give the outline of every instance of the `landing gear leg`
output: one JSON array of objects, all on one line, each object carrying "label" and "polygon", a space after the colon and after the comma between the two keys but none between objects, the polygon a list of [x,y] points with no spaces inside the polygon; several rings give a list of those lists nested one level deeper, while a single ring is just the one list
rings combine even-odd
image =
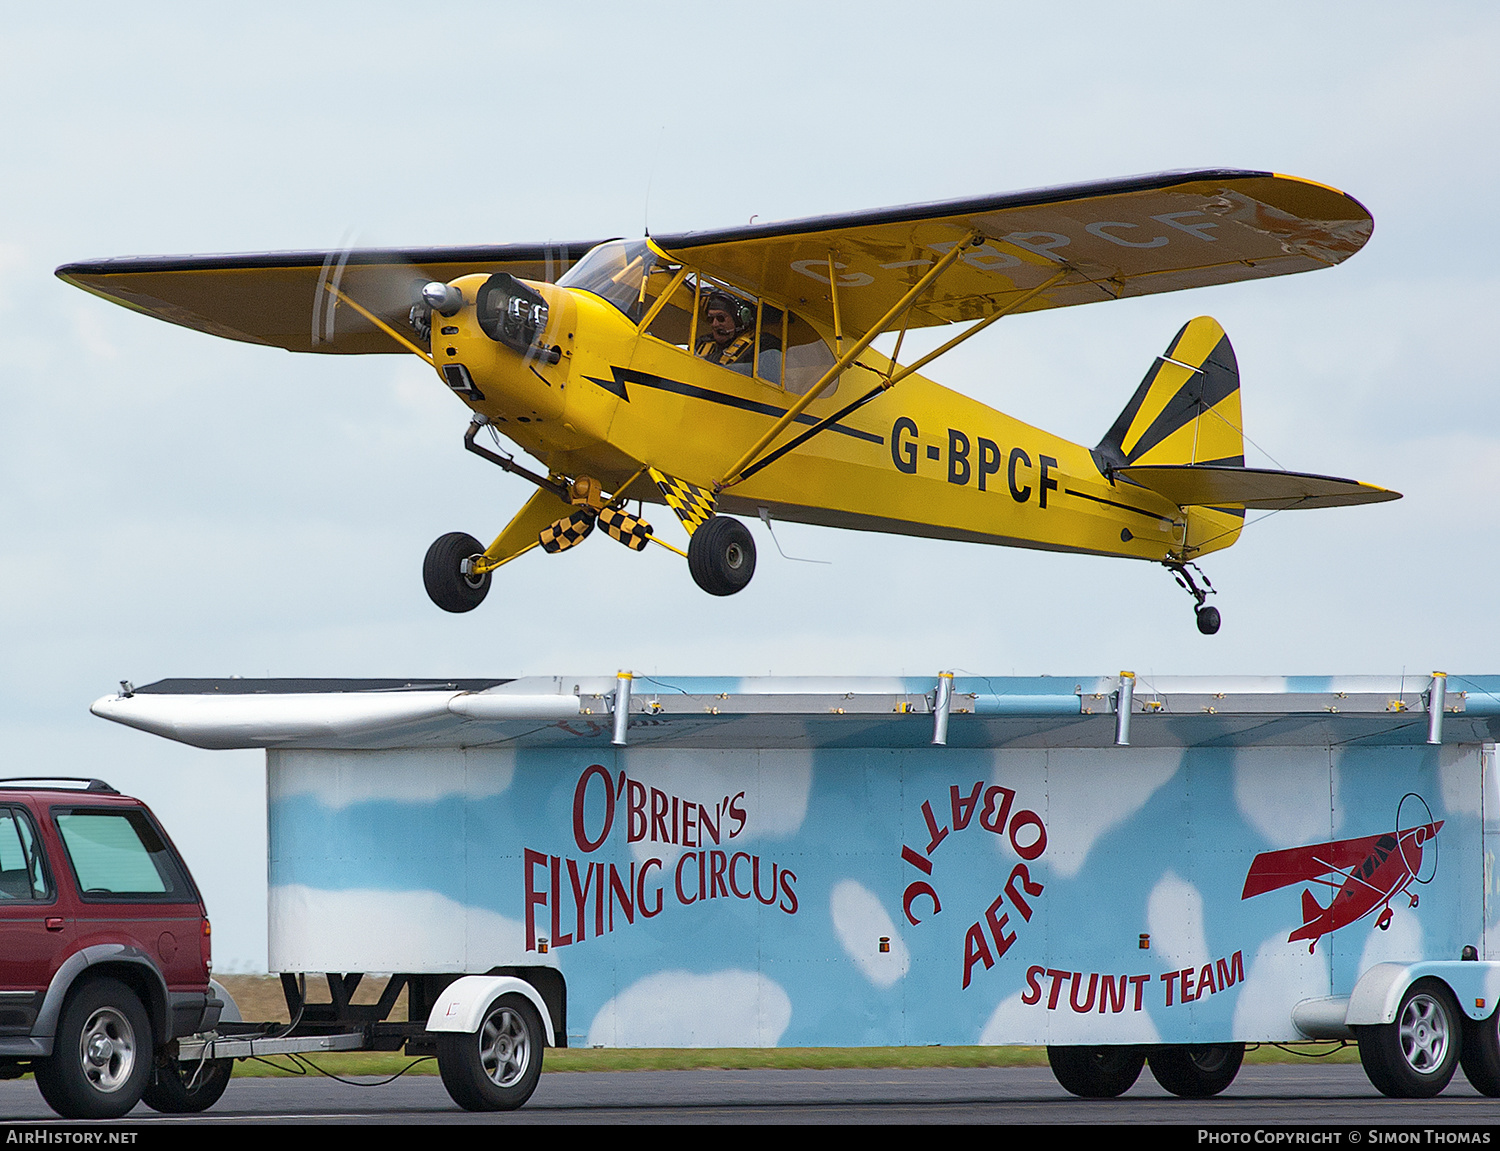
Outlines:
[{"label": "landing gear leg", "polygon": [[[1205,604],[1208,595],[1216,593],[1207,577],[1196,564],[1169,560],[1163,563],[1173,574],[1179,584],[1193,596],[1195,601],[1195,613],[1198,630],[1205,635],[1217,634],[1221,624],[1221,617],[1218,609]],[[1203,584],[1201,589],[1194,578],[1192,571],[1196,571]]]}]

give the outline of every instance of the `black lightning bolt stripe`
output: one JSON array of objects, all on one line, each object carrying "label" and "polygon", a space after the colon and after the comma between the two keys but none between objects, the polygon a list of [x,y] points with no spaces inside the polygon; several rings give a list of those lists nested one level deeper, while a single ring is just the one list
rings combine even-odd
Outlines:
[{"label": "black lightning bolt stripe", "polygon": [[[584,377],[629,403],[627,385],[637,385],[682,395],[777,418],[785,415],[788,409],[672,380],[636,370],[611,366],[612,380],[589,376]],[[850,437],[881,445],[886,442],[883,436],[835,423],[829,429]],[[795,418],[797,423],[811,425],[817,422],[816,417],[804,413]]]}]

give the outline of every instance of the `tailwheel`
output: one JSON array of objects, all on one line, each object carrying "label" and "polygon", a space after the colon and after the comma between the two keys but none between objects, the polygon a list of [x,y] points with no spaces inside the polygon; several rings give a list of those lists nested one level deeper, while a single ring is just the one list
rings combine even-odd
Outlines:
[{"label": "tailwheel", "polygon": [[439,537],[428,549],[423,566],[423,579],[426,590],[433,603],[443,610],[454,613],[468,612],[479,606],[489,591],[491,580],[490,573],[475,574],[470,570],[473,560],[481,556],[485,549],[474,537],[462,532],[452,532]]},{"label": "tailwheel", "polygon": [[756,560],[756,549],[749,531],[742,523],[729,517],[713,516],[702,523],[691,536],[688,551],[690,573],[700,588],[712,595],[727,596],[743,590],[753,576]]},{"label": "tailwheel", "polygon": [[[1179,585],[1189,592],[1195,600],[1195,617],[1198,630],[1205,635],[1217,634],[1221,625],[1221,615],[1217,608],[1205,604],[1208,595],[1216,594],[1211,583],[1197,565],[1179,561],[1168,560],[1163,563],[1173,574]],[[1192,571],[1196,571],[1203,584],[1200,589]]]}]

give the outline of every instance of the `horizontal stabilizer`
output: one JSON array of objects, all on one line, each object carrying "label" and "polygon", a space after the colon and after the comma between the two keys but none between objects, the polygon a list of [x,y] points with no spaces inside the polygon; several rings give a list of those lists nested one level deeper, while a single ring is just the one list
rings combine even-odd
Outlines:
[{"label": "horizontal stabilizer", "polygon": [[1401,499],[1400,493],[1351,480],[1305,473],[1205,464],[1178,465],[1133,465],[1113,468],[1112,475],[1150,489],[1181,507],[1194,506],[1275,510],[1336,507]]}]

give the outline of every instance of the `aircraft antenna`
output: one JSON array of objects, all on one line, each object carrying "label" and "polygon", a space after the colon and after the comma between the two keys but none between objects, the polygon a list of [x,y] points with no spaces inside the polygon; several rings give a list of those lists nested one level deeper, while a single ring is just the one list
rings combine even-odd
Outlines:
[{"label": "aircraft antenna", "polygon": [[654,173],[659,155],[662,141],[665,131],[665,125],[661,124],[659,128],[656,142],[648,171],[648,179],[643,210],[643,229],[646,237],[650,238],[649,221],[649,213],[651,193],[654,180]]},{"label": "aircraft antenna", "polygon": [[763,506],[758,509],[759,517],[768,531],[778,551],[784,559],[800,562],[805,562],[818,564],[831,565],[832,561],[800,557],[789,556],[781,547],[773,528],[769,509]]}]

